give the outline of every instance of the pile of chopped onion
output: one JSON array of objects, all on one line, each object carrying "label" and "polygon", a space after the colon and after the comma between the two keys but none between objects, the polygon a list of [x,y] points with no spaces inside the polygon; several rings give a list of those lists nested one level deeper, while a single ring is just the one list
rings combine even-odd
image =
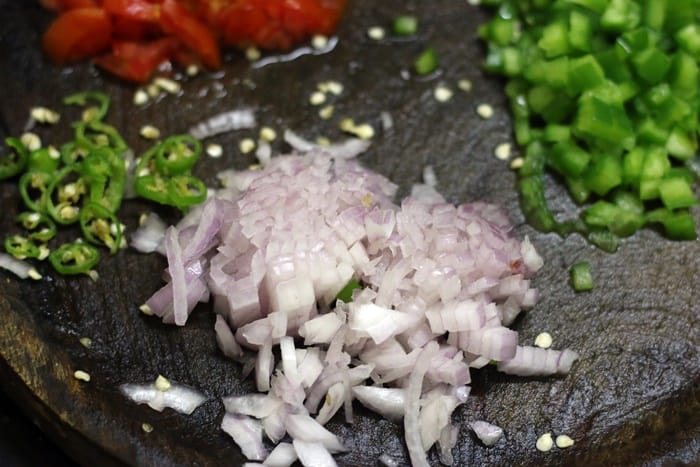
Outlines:
[{"label": "pile of chopped onion", "polygon": [[[287,134],[302,154],[275,157],[261,170],[230,171],[220,175],[225,187],[162,234],[162,248],[168,260],[165,285],[145,303],[163,322],[183,325],[198,302],[214,301],[216,339],[225,356],[244,361],[247,351],[255,352],[255,379],[259,393],[224,398],[226,413],[222,425],[249,459],[271,465],[289,465],[298,459],[305,465],[335,465],[331,455],[345,450],[341,440],[322,426],[339,411],[351,423],[354,400],[392,420],[403,420],[408,451],[414,466],[427,465],[427,451],[436,444],[442,462],[450,465],[458,429],[450,422],[453,411],[468,399],[471,370],[497,360],[500,371],[523,375],[566,374],[578,355],[570,350],[558,351],[518,345],[518,333],[508,328],[520,311],[534,305],[538,294],[530,285],[530,276],[542,266],[542,260],[526,237],[521,243],[510,235],[511,223],[502,209],[482,202],[453,206],[435,191],[433,172],[398,206],[392,200],[397,186],[348,157],[346,144],[339,156]],[[352,281],[360,284],[347,304],[335,298]],[[141,235],[151,252],[156,248],[151,237]],[[264,437],[276,444],[289,437],[269,453]],[[276,361],[272,349],[278,346],[281,359]]]}]

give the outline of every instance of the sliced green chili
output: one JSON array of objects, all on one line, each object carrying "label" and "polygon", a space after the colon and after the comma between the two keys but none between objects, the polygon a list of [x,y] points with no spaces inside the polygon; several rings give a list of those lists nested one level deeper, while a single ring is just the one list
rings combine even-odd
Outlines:
[{"label": "sliced green chili", "polygon": [[180,135],[168,138],[159,145],[155,153],[155,165],[158,172],[163,175],[168,176],[188,174],[197,161],[202,151],[202,143],[197,139],[188,135]]},{"label": "sliced green chili", "polygon": [[5,143],[8,148],[8,154],[5,156],[0,158],[0,180],[6,179],[18,175],[25,169],[28,162],[29,156],[28,150],[25,146],[19,139],[12,137],[5,138]]},{"label": "sliced green chili", "polygon": [[394,34],[402,36],[408,36],[416,34],[418,27],[418,20],[415,16],[409,15],[402,15],[395,18],[393,22],[393,30]]},{"label": "sliced green chili", "polygon": [[110,103],[109,97],[105,93],[94,91],[88,91],[73,94],[64,98],[64,103],[70,105],[87,106],[90,101],[94,101],[99,105],[96,107],[90,107],[86,109],[87,114],[84,114],[84,121],[98,121],[104,119],[109,109]]},{"label": "sliced green chili", "polygon": [[428,47],[418,56],[414,62],[414,69],[418,75],[426,75],[436,70],[439,66],[439,62],[434,48]]},{"label": "sliced green chili", "polygon": [[25,206],[32,211],[42,213],[46,213],[46,194],[49,190],[49,186],[55,175],[45,172],[30,171],[23,174],[19,181],[19,191]]},{"label": "sliced green chili", "polygon": [[24,212],[17,216],[16,221],[22,225],[26,230],[30,231],[28,237],[30,240],[34,240],[45,243],[52,239],[56,234],[57,231],[55,223],[47,216],[38,212]]},{"label": "sliced green chili", "polygon": [[65,225],[71,224],[78,221],[80,209],[78,201],[82,198],[85,193],[85,188],[81,179],[63,184],[64,180],[68,178],[72,175],[79,175],[78,168],[74,166],[67,166],[60,170],[55,177],[50,183],[44,194],[42,202],[43,202],[47,213],[54,221],[60,224]]},{"label": "sliced green chili", "polygon": [[110,251],[110,253],[115,254],[121,246],[123,233],[122,225],[113,213],[100,204],[92,202],[87,202],[81,209],[79,217],[81,227],[83,234],[88,241],[94,244],[106,246]]},{"label": "sliced green chili", "polygon": [[8,253],[18,259],[37,258],[39,257],[41,253],[39,248],[31,239],[18,235],[14,235],[6,238],[4,243],[5,249]]},{"label": "sliced green chili", "polygon": [[70,275],[88,273],[99,261],[100,256],[97,248],[85,243],[76,243],[63,244],[57,249],[51,252],[48,258],[55,270],[61,274]]},{"label": "sliced green chili", "polygon": [[207,195],[207,188],[201,180],[192,176],[186,175],[178,175],[168,180],[168,191],[169,203],[179,209],[183,210],[204,201]]}]

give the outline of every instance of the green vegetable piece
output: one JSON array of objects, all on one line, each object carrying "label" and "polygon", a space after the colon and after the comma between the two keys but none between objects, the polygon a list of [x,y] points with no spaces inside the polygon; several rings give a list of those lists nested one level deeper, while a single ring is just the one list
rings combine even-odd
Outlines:
[{"label": "green vegetable piece", "polygon": [[569,91],[573,93],[579,93],[587,89],[592,89],[605,83],[605,72],[593,55],[588,54],[578,58],[570,60],[568,74]]},{"label": "green vegetable piece", "polygon": [[134,187],[137,194],[143,198],[156,202],[156,203],[168,205],[169,204],[168,187],[167,179],[158,175],[146,175],[135,178]]},{"label": "green vegetable piece", "polygon": [[395,18],[393,22],[393,30],[394,34],[401,36],[408,36],[416,34],[418,27],[418,20],[415,16],[407,15],[402,15]]},{"label": "green vegetable piece", "polygon": [[336,300],[340,300],[345,303],[349,303],[352,299],[352,295],[355,289],[361,289],[361,285],[357,280],[353,278],[346,285],[336,296]]},{"label": "green vegetable piece", "polygon": [[672,59],[671,67],[667,76],[669,83],[673,90],[673,92],[682,97],[691,98],[696,98],[698,91],[698,85],[700,72],[697,60],[686,53],[681,52],[677,52]]},{"label": "green vegetable piece", "polygon": [[604,251],[610,253],[614,253],[619,248],[619,237],[606,229],[594,229],[587,233],[586,237],[588,241]]},{"label": "green vegetable piece", "polygon": [[649,83],[658,83],[665,77],[671,66],[671,58],[657,48],[649,48],[633,55],[632,62],[638,75],[643,79]]},{"label": "green vegetable piece", "polygon": [[29,156],[27,148],[24,145],[19,139],[12,137],[5,138],[5,143],[9,150],[9,154],[0,158],[0,180],[6,179],[20,174],[25,168],[28,162]]},{"label": "green vegetable piece", "polygon": [[567,141],[571,138],[571,134],[570,127],[566,125],[558,124],[547,124],[544,130],[543,137],[544,140],[550,142],[563,142]]},{"label": "green vegetable piece", "polygon": [[415,72],[419,75],[426,75],[438,69],[439,63],[436,52],[433,47],[428,47],[418,56],[414,62],[414,66]]},{"label": "green vegetable piece", "polygon": [[700,26],[695,23],[686,26],[677,31],[675,35],[675,39],[679,47],[697,59],[700,59]]},{"label": "green vegetable piece", "polygon": [[669,155],[681,160],[687,160],[691,158],[696,154],[697,147],[696,131],[688,132],[677,126],[671,130],[665,145]]},{"label": "green vegetable piece", "polygon": [[34,240],[45,243],[52,239],[56,234],[57,229],[55,223],[50,218],[43,214],[36,212],[24,212],[17,216],[16,221],[22,225],[26,230],[30,231],[28,237],[30,240]]},{"label": "green vegetable piece", "polygon": [[528,223],[541,232],[552,232],[556,227],[557,223],[547,204],[544,192],[544,186],[542,176],[532,175],[523,178],[519,180],[519,190],[521,207]]},{"label": "green vegetable piece", "polygon": [[[46,213],[45,195],[53,178],[52,174],[45,172],[28,171],[23,174],[19,181],[19,191],[25,205],[31,211],[42,213]],[[34,192],[35,196],[32,195]]]},{"label": "green vegetable piece", "polygon": [[91,243],[105,246],[109,249],[111,254],[116,254],[121,246],[123,233],[122,225],[113,213],[100,204],[93,202],[87,202],[80,211],[80,215],[79,220],[84,237]]},{"label": "green vegetable piece", "polygon": [[581,52],[590,52],[592,48],[592,39],[594,27],[594,21],[590,15],[577,10],[572,10],[569,14],[569,20],[568,41],[571,47]]},{"label": "green vegetable piece", "polygon": [[178,175],[168,180],[168,195],[169,203],[182,211],[194,205],[202,202],[206,199],[207,193],[206,187],[202,181],[194,177],[187,175]]},{"label": "green vegetable piece", "polygon": [[563,0],[562,3],[566,3],[570,4],[579,5],[598,14],[602,14],[608,4],[608,0]]},{"label": "green vegetable piece", "polygon": [[14,235],[6,238],[4,244],[7,253],[20,260],[31,258],[38,258],[41,253],[39,248],[31,239],[18,235]]},{"label": "green vegetable piece", "polygon": [[51,252],[49,256],[49,261],[58,273],[66,275],[71,275],[87,273],[98,263],[100,257],[99,252],[95,247],[85,243],[76,243],[63,244],[57,249]]},{"label": "green vegetable piece", "polygon": [[578,112],[574,120],[573,129],[584,137],[590,139],[594,142],[601,141],[610,144],[618,144],[625,148],[629,149],[634,146],[635,136],[631,123],[625,111],[621,106],[609,103],[593,95],[583,95],[580,101]]},{"label": "green vegetable piece", "polygon": [[661,30],[662,26],[663,26],[666,14],[666,0],[644,0],[643,5],[642,20],[645,25],[656,30]]},{"label": "green vegetable piece", "polygon": [[188,174],[196,163],[202,151],[202,143],[197,139],[188,135],[179,135],[167,138],[157,149],[155,155],[155,165],[158,172],[163,175],[168,176]]},{"label": "green vegetable piece", "polygon": [[590,269],[590,264],[584,261],[582,262],[578,262],[572,265],[570,269],[571,284],[575,292],[589,291],[593,289],[594,283]]},{"label": "green vegetable piece", "polygon": [[626,62],[617,52],[614,48],[608,48],[608,49],[596,52],[595,55],[596,60],[603,69],[606,77],[611,80],[617,83],[625,83],[632,79],[632,74]]},{"label": "green vegetable piece", "polygon": [[600,196],[603,196],[622,183],[622,164],[618,158],[609,154],[598,154],[593,160],[590,166],[584,175],[584,180],[587,187],[593,192]]},{"label": "green vegetable piece", "polygon": [[587,168],[591,159],[591,155],[580,147],[574,144],[568,143],[561,143],[554,146],[550,152],[550,160],[553,168],[566,177],[573,178],[579,177]]},{"label": "green vegetable piece", "polygon": [[87,108],[83,116],[83,121],[100,121],[105,117],[109,109],[110,101],[109,97],[105,93],[94,91],[88,91],[70,95],[64,98],[63,103],[70,105],[87,106],[90,101],[94,101],[99,105],[96,107],[91,107]]},{"label": "green vegetable piece", "polygon": [[562,55],[569,52],[570,48],[568,40],[568,31],[566,21],[556,21],[546,25],[542,31],[542,37],[537,43],[538,47],[544,51],[545,55],[549,58],[551,58]]},{"label": "green vegetable piece", "polygon": [[696,205],[697,203],[695,196],[690,185],[686,179],[679,177],[672,177],[670,178],[665,178],[659,182],[658,188],[661,200],[666,208],[673,210],[680,208],[685,208]]},{"label": "green vegetable piece", "polygon": [[30,152],[26,169],[28,170],[52,173],[56,171],[60,164],[60,152],[52,148],[46,147]]},{"label": "green vegetable piece", "polygon": [[697,235],[695,221],[691,215],[687,213],[675,213],[662,221],[666,234],[670,238],[676,240],[697,240]]},{"label": "green vegetable piece", "polygon": [[632,186],[637,186],[640,180],[643,166],[646,155],[646,152],[644,148],[638,146],[627,152],[623,157],[623,169],[622,180],[625,185]]},{"label": "green vegetable piece", "polygon": [[[63,225],[71,224],[78,221],[80,208],[78,203],[85,193],[84,186],[81,180],[70,181],[73,175],[79,175],[77,167],[71,166],[67,166],[59,171],[49,185],[43,196],[42,202],[48,215],[56,222]],[[64,180],[69,180],[66,184],[63,183]]]},{"label": "green vegetable piece", "polygon": [[641,20],[641,8],[634,0],[610,0],[606,8],[601,17],[601,27],[608,31],[619,32],[628,31],[637,27]]}]

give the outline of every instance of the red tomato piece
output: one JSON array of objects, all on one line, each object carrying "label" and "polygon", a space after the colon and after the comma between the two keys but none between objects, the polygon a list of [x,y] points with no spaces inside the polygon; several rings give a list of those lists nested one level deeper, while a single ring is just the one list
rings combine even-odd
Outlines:
[{"label": "red tomato piece", "polygon": [[55,19],[43,36],[42,45],[45,52],[51,60],[58,64],[64,64],[79,61],[101,52],[109,47],[112,34],[111,22],[106,12],[99,8],[79,8],[66,11]]},{"label": "red tomato piece", "polygon": [[233,0],[230,5],[221,9],[217,19],[217,25],[221,30],[224,43],[228,45],[244,46],[255,45],[268,49],[287,49],[299,42],[315,34],[330,34],[335,30],[347,0]]},{"label": "red tomato piece", "polygon": [[197,17],[194,12],[190,11],[181,3],[176,0],[164,0],[162,5],[161,18],[161,25],[164,31],[178,37],[185,45],[196,53],[207,67],[216,69],[220,67],[221,61],[221,57],[218,44],[211,30],[201,21]]},{"label": "red tomato piece", "polygon": [[181,46],[179,40],[173,37],[167,37],[149,42],[123,41],[114,41],[112,48],[112,53],[98,57],[94,61],[97,65],[115,75],[126,80],[141,83],[148,81],[156,69],[163,63],[169,60]]},{"label": "red tomato piece", "polygon": [[115,16],[128,18],[134,20],[148,22],[159,22],[161,14],[161,5],[144,0],[103,0],[102,8],[111,15]]}]

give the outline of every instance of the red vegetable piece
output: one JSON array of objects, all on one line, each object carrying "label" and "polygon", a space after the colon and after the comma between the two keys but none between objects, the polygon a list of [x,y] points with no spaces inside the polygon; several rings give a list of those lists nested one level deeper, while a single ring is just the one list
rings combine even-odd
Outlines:
[{"label": "red vegetable piece", "polygon": [[181,3],[176,0],[164,0],[162,5],[161,18],[161,25],[164,31],[178,37],[185,45],[196,53],[207,67],[215,69],[220,67],[221,61],[221,57],[218,44],[211,30],[201,21],[197,17],[193,12],[189,10]]},{"label": "red vegetable piece", "polygon": [[299,42],[315,34],[329,35],[333,32],[345,6],[346,0],[238,0],[222,10],[218,18],[218,25],[222,32],[224,44],[241,46],[256,45],[266,49],[287,49]]},{"label": "red vegetable piece", "polygon": [[55,19],[43,36],[42,45],[45,52],[51,60],[58,64],[64,64],[79,61],[101,52],[109,47],[112,34],[112,27],[109,17],[105,11],[99,8],[77,8],[65,12]]},{"label": "red vegetable piece", "polygon": [[125,80],[142,83],[148,81],[158,66],[167,61],[174,55],[180,46],[179,40],[171,36],[148,42],[124,41],[114,41],[111,54],[98,57],[94,60],[97,65],[115,75]]},{"label": "red vegetable piece", "polygon": [[103,0],[102,6],[105,11],[114,16],[129,18],[133,20],[149,22],[159,22],[161,15],[161,5],[144,0]]}]

